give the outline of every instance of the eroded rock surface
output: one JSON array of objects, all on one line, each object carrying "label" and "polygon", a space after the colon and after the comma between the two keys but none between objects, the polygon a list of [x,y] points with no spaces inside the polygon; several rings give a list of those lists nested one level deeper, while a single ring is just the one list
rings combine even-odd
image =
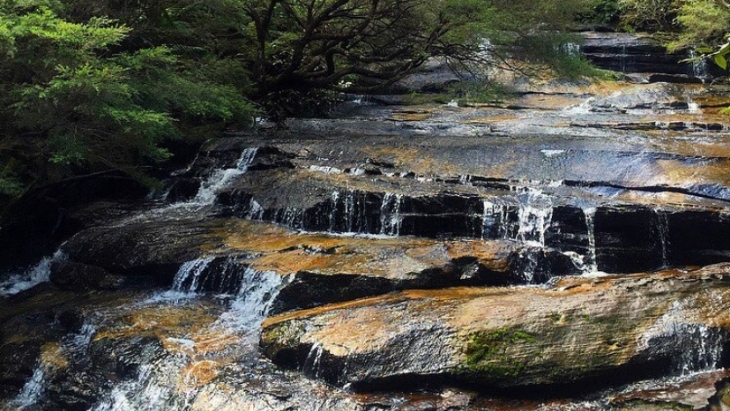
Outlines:
[{"label": "eroded rock surface", "polygon": [[261,342],[264,352],[277,363],[339,385],[348,385],[360,390],[403,384],[407,386],[453,383],[505,390],[529,387],[539,392],[570,390],[716,366],[722,362],[730,329],[726,313],[730,299],[730,265],[724,264],[689,272],[663,272],[655,274],[592,279],[565,279],[548,288],[468,289],[460,288],[437,291],[409,291],[393,295],[272,317],[265,322]]}]

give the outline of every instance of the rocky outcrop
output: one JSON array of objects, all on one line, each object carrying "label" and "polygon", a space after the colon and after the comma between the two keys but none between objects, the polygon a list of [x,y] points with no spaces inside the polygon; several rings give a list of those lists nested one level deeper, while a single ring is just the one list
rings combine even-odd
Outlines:
[{"label": "rocky outcrop", "polygon": [[708,80],[714,75],[722,75],[720,71],[703,62],[690,63],[683,61],[691,57],[691,52],[686,50],[670,53],[660,41],[650,35],[642,34],[603,32],[583,32],[584,42],[580,48],[581,53],[590,61],[597,66],[606,69],[624,73],[649,73],[657,75],[657,81],[692,82],[698,82]]},{"label": "rocky outcrop", "polygon": [[[212,219],[208,221],[183,220],[167,223],[138,223],[117,227],[97,228],[81,232],[64,246],[68,260],[53,265],[51,279],[56,286],[66,289],[106,289],[137,288],[142,286],[172,287],[174,276],[180,291],[195,286],[191,291],[237,294],[244,271],[269,272],[288,279],[273,304],[274,312],[309,307],[414,288],[437,288],[461,285],[505,285],[536,281],[543,282],[555,275],[576,274],[578,270],[569,257],[555,250],[527,246],[511,241],[482,241],[462,239],[446,241],[400,237],[371,238],[335,236],[324,234],[294,234],[290,230],[270,224],[243,220]],[[200,269],[189,278],[179,277],[187,275],[182,265],[200,258]],[[106,248],[101,240],[116,246]],[[525,278],[523,274],[528,271],[534,278]]]},{"label": "rocky outcrop", "polygon": [[411,291],[389,296],[281,315],[266,320],[261,340],[262,349],[276,363],[337,384],[364,390],[397,385],[412,387],[456,383],[469,386],[509,391],[520,389],[543,394],[585,388],[672,373],[678,373],[719,365],[725,358],[725,346],[730,340],[730,318],[726,315],[730,298],[730,264],[711,266],[695,272],[674,272],[593,279],[564,279],[548,289],[453,289],[437,291]]}]

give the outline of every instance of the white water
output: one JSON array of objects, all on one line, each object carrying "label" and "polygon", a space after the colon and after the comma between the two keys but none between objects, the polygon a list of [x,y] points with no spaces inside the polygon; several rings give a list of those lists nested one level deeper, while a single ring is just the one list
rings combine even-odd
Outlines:
[{"label": "white water", "polygon": [[715,370],[720,363],[725,339],[721,331],[711,329],[705,324],[692,324],[686,322],[687,318],[684,302],[677,300],[672,307],[639,337],[638,341],[640,350],[650,350],[658,344],[669,344],[680,349],[682,353],[671,360],[675,372],[681,375],[688,375],[700,371]]},{"label": "white water", "polygon": [[322,357],[324,351],[323,347],[318,343],[312,344],[312,346],[300,370],[307,375],[314,378],[318,378],[319,376],[320,369]]},{"label": "white water", "polygon": [[16,398],[11,401],[10,405],[21,409],[25,409],[35,404],[40,399],[46,388],[46,372],[41,364],[37,364],[33,372],[31,379],[26,383],[21,391]]},{"label": "white water", "polygon": [[34,287],[42,283],[50,280],[51,263],[65,261],[66,255],[59,249],[51,256],[44,257],[34,266],[30,268],[23,273],[10,275],[6,280],[0,282],[0,297],[5,297],[16,294]]},{"label": "white water", "polygon": [[497,227],[497,238],[508,238],[509,234],[508,231],[508,207],[493,202],[485,199],[483,202],[482,230],[482,238],[485,239],[490,238],[490,231]]},{"label": "white water", "polygon": [[661,248],[662,264],[662,268],[668,268],[670,265],[668,256],[669,240],[669,228],[668,217],[667,213],[662,212],[659,210],[655,210],[657,218],[657,232],[659,239],[659,243]]},{"label": "white water", "polygon": [[[192,360],[183,354],[167,354],[154,362],[142,365],[136,379],[119,384],[101,401],[89,411],[137,411],[188,410],[195,399],[199,388],[196,384],[188,384],[185,378],[180,379],[181,372]],[[241,275],[240,291],[231,302],[229,307],[210,327],[209,332],[236,335],[240,341],[230,343],[228,350],[233,350],[239,354],[256,350],[261,324],[266,317],[282,284],[282,277],[272,272],[261,272],[247,267]],[[196,343],[192,335],[190,338],[180,338],[168,339],[168,342],[175,342],[192,352]]]},{"label": "white water", "polygon": [[587,231],[588,247],[586,257],[584,261],[584,273],[592,273],[599,272],[598,268],[596,248],[595,227],[595,220],[596,208],[588,208],[583,210],[584,213]]},{"label": "white water", "polygon": [[212,261],[213,261],[214,257],[205,257],[183,263],[173,280],[172,291],[176,292],[189,293],[193,294],[200,290],[198,290],[201,275]]},{"label": "white water", "polygon": [[252,198],[249,205],[249,210],[246,214],[245,218],[252,220],[261,221],[263,218],[265,210],[256,200]]},{"label": "white water", "polygon": [[692,77],[700,79],[703,83],[710,78],[707,62],[707,60],[703,58],[698,59],[698,55],[694,50],[690,50],[690,56],[692,73]]},{"label": "white water", "polygon": [[395,236],[399,235],[402,221],[400,213],[402,198],[402,194],[385,193],[382,202],[380,213],[380,221],[381,223],[380,234],[391,236]]},{"label": "white water", "polygon": [[539,190],[531,189],[524,194],[520,195],[520,203],[518,215],[518,222],[517,239],[524,242],[545,247],[545,235],[551,224],[552,220],[553,206],[552,199]]},{"label": "white water", "polygon": [[245,174],[256,156],[258,148],[246,148],[243,151],[234,168],[215,170],[201,185],[197,194],[189,203],[197,205],[209,205],[214,203],[218,193],[224,188],[236,177]]}]

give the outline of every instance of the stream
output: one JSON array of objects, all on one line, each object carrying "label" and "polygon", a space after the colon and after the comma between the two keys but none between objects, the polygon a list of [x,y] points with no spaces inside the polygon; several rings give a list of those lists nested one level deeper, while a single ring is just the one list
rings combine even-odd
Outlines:
[{"label": "stream", "polygon": [[[330,119],[288,119],[284,128],[263,124],[256,130],[233,132],[205,144],[191,166],[170,176],[164,191],[131,207],[110,203],[72,211],[90,222],[53,252],[28,269],[0,274],[0,409],[112,411],[173,410],[648,410],[673,409],[722,410],[729,398],[730,270],[730,120],[718,113],[730,96],[705,84],[623,81],[607,83],[517,82],[515,96],[495,104],[380,104],[392,95],[345,102]],[[706,68],[696,66],[691,77],[706,80]]]}]

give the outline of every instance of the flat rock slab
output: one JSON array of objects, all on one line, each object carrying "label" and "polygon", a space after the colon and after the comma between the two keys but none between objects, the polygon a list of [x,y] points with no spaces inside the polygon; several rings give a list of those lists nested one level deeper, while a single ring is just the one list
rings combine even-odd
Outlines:
[{"label": "flat rock slab", "polygon": [[557,394],[671,373],[679,373],[717,366],[723,358],[730,328],[730,265],[724,264],[689,272],[672,271],[616,277],[563,279],[550,288],[525,287],[511,288],[460,288],[432,291],[412,291],[276,316],[265,320],[261,343],[264,352],[277,364],[302,370],[309,375],[361,390],[407,386],[412,388],[432,384],[463,384],[489,390],[512,390],[530,387],[531,392]]},{"label": "flat rock slab", "polygon": [[537,257],[547,273],[564,275],[578,272],[569,257],[554,250],[530,246],[513,241],[499,240],[492,241],[459,239],[446,241],[411,237],[334,235],[296,232],[273,224],[237,219],[212,218],[204,219],[189,218],[169,221],[139,222],[124,225],[89,229],[78,234],[63,247],[69,261],[52,266],[51,280],[56,286],[67,289],[81,288],[114,289],[144,286],[171,287],[183,263],[204,258],[207,262],[200,274],[198,292],[236,292],[237,284],[231,284],[231,272],[240,278],[249,268],[258,272],[270,272],[285,278],[285,284],[280,291],[273,308],[276,312],[377,295],[404,289],[483,285],[505,285],[525,282],[521,268]]}]

